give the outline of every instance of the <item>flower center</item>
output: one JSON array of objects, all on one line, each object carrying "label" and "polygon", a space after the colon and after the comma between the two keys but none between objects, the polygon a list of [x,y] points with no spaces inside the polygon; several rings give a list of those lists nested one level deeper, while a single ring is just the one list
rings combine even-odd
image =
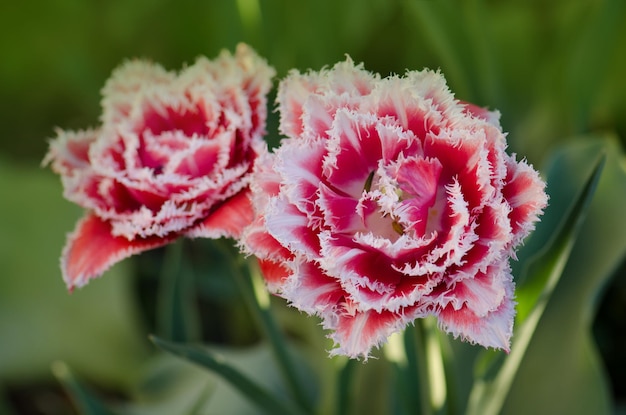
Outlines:
[{"label": "flower center", "polygon": [[367,178],[364,185],[364,191],[366,192],[370,192],[374,176],[375,172],[376,171],[372,171]]}]

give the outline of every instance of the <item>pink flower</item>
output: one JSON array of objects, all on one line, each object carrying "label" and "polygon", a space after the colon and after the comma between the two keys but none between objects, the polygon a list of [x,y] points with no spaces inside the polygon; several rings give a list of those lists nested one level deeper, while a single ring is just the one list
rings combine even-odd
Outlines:
[{"label": "pink flower", "polygon": [[127,62],[115,70],[103,89],[101,126],[97,129],[75,132],[59,131],[43,163],[52,163],[53,170],[61,175],[65,197],[89,210],[68,239],[61,261],[64,280],[70,289],[84,285],[116,262],[137,253],[169,243],[179,237],[237,237],[254,216],[248,197],[250,174],[265,130],[266,100],[274,70],[247,46],[239,45],[234,56],[224,50],[214,62],[201,58],[178,74],[166,71],[158,65],[140,61]]},{"label": "pink flower", "polygon": [[443,329],[472,343],[508,350],[514,315],[514,286],[508,261],[515,249],[534,226],[547,202],[543,181],[531,166],[505,153],[506,141],[495,113],[455,100],[440,73],[425,70],[382,79],[347,60],[325,70],[303,74],[293,71],[279,86],[280,131],[287,136],[273,154],[267,152],[259,156],[251,189],[257,214],[254,223],[244,231],[243,248],[258,257],[269,288],[306,313],[319,315],[337,347],[330,354],[367,357],[371,349],[415,319],[434,315]]}]

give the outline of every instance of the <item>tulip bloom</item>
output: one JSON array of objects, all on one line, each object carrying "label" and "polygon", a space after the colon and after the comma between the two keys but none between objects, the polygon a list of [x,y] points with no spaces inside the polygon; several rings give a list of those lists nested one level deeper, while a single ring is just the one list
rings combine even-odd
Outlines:
[{"label": "tulip bloom", "polygon": [[63,277],[70,290],[83,285],[118,261],[137,253],[169,243],[179,237],[237,237],[254,216],[248,197],[250,173],[265,132],[266,100],[274,70],[247,46],[239,45],[234,56],[224,50],[214,62],[202,57],[176,74],[165,70],[158,65],[143,61],[130,61],[115,70],[103,89],[101,126],[95,129],[75,132],[61,130],[52,142],[45,160],[61,177],[66,198],[88,210],[69,237],[61,259]]},{"label": "tulip bloom", "polygon": [[499,114],[456,100],[440,73],[427,70],[382,79],[348,59],[330,69],[302,74],[293,70],[279,85],[278,99],[281,132],[287,137],[273,153],[266,152],[258,158],[251,187],[257,217],[244,232],[243,249],[257,256],[269,288],[300,310],[320,316],[336,346],[330,353],[365,358],[391,334],[402,329],[417,318],[436,315],[441,328],[464,340],[508,351],[514,316],[514,286],[508,262],[516,247],[533,228],[547,202],[543,181],[531,166],[506,153],[506,141],[498,120]]}]

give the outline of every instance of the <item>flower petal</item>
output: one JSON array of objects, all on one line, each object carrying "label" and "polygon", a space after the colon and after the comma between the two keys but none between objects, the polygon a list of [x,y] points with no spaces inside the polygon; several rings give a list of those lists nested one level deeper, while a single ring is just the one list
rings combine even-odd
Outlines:
[{"label": "flower petal", "polygon": [[297,209],[295,205],[289,203],[285,198],[279,197],[271,198],[265,217],[266,226],[270,234],[285,247],[292,251],[305,255],[310,259],[314,259],[318,257],[320,248],[317,230],[308,227],[309,221],[306,214]]},{"label": "flower petal", "polygon": [[270,260],[259,260],[259,265],[268,289],[270,292],[275,293],[281,289],[290,273],[290,269],[286,267],[284,263]]},{"label": "flower petal", "polygon": [[61,266],[64,280],[70,292],[76,287],[82,287],[90,280],[99,276],[115,263],[123,259],[138,253],[164,245],[176,239],[176,235],[163,238],[154,237],[142,239],[129,240],[123,237],[112,235],[111,225],[91,213],[79,221],[74,232],[68,235],[68,239],[61,258]]},{"label": "flower petal", "polygon": [[44,166],[51,162],[54,171],[64,176],[71,176],[78,174],[85,169],[90,168],[89,161],[89,146],[98,138],[99,130],[88,130],[76,132],[58,130],[56,139],[50,142],[50,148],[42,163]]},{"label": "flower petal", "polygon": [[480,118],[488,122],[494,126],[500,129],[500,112],[496,110],[497,111],[490,111],[486,108],[477,106],[477,105],[465,102],[463,102],[465,112],[475,117]]},{"label": "flower petal", "polygon": [[334,331],[328,336],[335,341],[336,348],[330,351],[330,355],[345,355],[352,358],[363,357],[367,359],[372,348],[380,346],[392,334],[402,329],[415,318],[411,309],[407,309],[396,313],[388,311],[377,312],[372,310],[363,312],[359,311],[351,313],[347,312],[339,315],[335,315],[331,318],[324,318],[323,327]]},{"label": "flower petal", "polygon": [[509,216],[514,237],[512,243],[513,247],[518,244],[534,229],[534,223],[538,221],[538,217],[546,206],[548,201],[547,196],[544,190],[545,184],[540,178],[538,173],[529,165],[524,161],[516,162],[514,156],[510,156],[506,159],[508,171],[506,182],[502,190],[503,195],[512,209]]},{"label": "flower petal", "polygon": [[339,62],[331,69],[303,74],[293,70],[280,83],[277,96],[277,102],[281,113],[279,131],[288,137],[297,137],[306,133],[311,138],[315,138],[315,135],[324,135],[324,129],[329,120],[318,111],[325,109],[331,118],[338,107],[352,106],[357,107],[364,97],[370,94],[380,76],[364,70],[362,64],[357,65],[349,58],[343,62]]},{"label": "flower petal", "polygon": [[[496,267],[489,270],[493,275],[484,274],[475,281],[471,280],[464,281],[464,287],[459,295],[463,304],[459,307],[458,303],[449,303],[438,315],[439,322],[441,327],[455,336],[472,343],[477,343],[485,347],[492,347],[509,351],[515,313],[513,297],[514,284],[507,264],[506,268]],[[500,304],[493,304],[497,298],[501,298]]]},{"label": "flower petal", "polygon": [[201,222],[185,232],[185,235],[192,238],[199,237],[213,238],[226,237],[232,237],[236,238],[241,236],[243,229],[251,223],[254,219],[254,213],[251,201],[249,195],[249,190],[245,190],[227,200]]},{"label": "flower petal", "polygon": [[133,60],[126,62],[114,70],[110,78],[106,83],[102,90],[103,98],[102,104],[103,110],[102,121],[105,123],[114,123],[128,116],[132,109],[133,101],[132,97],[135,96],[143,90],[155,85],[166,85],[174,79],[174,75],[159,65],[143,60]]},{"label": "flower petal", "polygon": [[309,261],[296,261],[294,269],[294,274],[287,279],[280,294],[292,299],[292,305],[311,314],[322,314],[335,308],[342,298],[346,296],[345,292],[342,288],[338,280],[329,276],[313,262]]}]

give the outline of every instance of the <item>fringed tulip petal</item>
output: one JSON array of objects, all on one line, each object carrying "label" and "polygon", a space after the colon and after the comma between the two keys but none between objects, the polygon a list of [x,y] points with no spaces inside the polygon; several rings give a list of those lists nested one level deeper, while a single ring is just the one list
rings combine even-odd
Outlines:
[{"label": "fringed tulip petal", "polygon": [[175,236],[163,238],[159,237],[153,237],[142,239],[129,240],[120,236],[112,236],[111,225],[92,214],[88,215],[79,221],[75,230],[69,236],[61,260],[61,266],[65,283],[70,291],[77,287],[82,287],[90,280],[99,276],[111,266],[121,260],[144,251],[165,245],[174,240]]},{"label": "fringed tulip petal", "polygon": [[240,237],[242,230],[252,222],[254,218],[253,207],[249,198],[249,191],[243,191],[232,197],[218,207],[204,220],[197,225],[185,232],[185,236],[193,238],[199,237],[212,238],[217,238],[225,236],[230,237]]}]

